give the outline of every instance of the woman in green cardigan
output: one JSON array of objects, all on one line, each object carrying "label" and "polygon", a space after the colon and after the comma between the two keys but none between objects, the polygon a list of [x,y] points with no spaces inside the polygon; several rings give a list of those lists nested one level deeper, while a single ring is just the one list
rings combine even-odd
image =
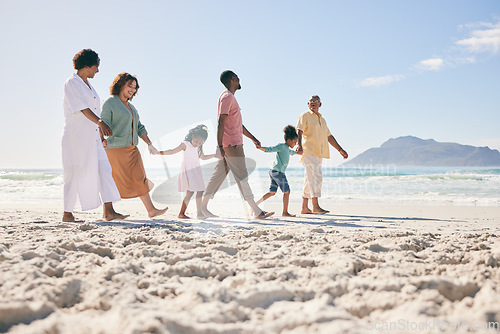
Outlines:
[{"label": "woman in green cardigan", "polygon": [[139,115],[135,107],[129,102],[136,94],[139,87],[137,78],[128,73],[122,72],[115,78],[110,88],[111,97],[107,98],[102,105],[101,119],[111,128],[113,135],[106,139],[102,138],[107,155],[112,168],[112,175],[120,194],[121,198],[131,198],[140,197],[147,211],[150,218],[164,214],[169,208],[157,209],[152,202],[149,192],[153,187],[153,183],[147,179],[141,156],[137,147],[139,136],[148,146],[149,152],[153,154],[158,152],[151,142],[144,126],[140,121]]}]

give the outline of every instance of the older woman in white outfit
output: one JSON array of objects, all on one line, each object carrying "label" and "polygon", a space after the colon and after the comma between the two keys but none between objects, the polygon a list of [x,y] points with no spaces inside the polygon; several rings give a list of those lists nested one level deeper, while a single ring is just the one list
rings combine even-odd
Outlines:
[{"label": "older woman in white outfit", "polygon": [[78,71],[65,81],[63,104],[65,120],[65,124],[62,142],[62,152],[64,183],[64,212],[62,220],[66,222],[77,222],[73,214],[78,197],[83,211],[97,209],[104,201],[103,218],[108,221],[116,219],[123,219],[129,216],[116,213],[111,202],[120,201],[120,195],[112,177],[111,168],[102,144],[102,135],[108,136],[112,134],[110,128],[100,120],[100,100],[98,94],[88,81],[89,78],[93,78],[98,71],[100,61],[97,53],[89,49],[84,49],[75,55],[73,59],[74,68]]}]

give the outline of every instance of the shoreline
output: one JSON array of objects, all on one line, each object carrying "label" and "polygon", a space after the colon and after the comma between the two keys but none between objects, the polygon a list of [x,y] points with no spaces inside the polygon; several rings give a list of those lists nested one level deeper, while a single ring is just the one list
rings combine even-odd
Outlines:
[{"label": "shoreline", "polygon": [[[367,204],[347,203],[341,201],[331,204],[326,201],[320,202],[321,206],[330,211],[327,215],[305,214],[300,214],[301,201],[290,200],[289,212],[297,215],[293,220],[307,220],[311,218],[330,220],[350,218],[364,220],[376,219],[380,220],[423,221],[440,221],[445,220],[461,222],[471,224],[480,222],[493,228],[500,224],[500,207],[496,206],[443,205],[441,202],[434,205],[425,205],[418,203],[401,205],[389,204],[382,205],[372,202]],[[18,213],[17,218],[11,221],[23,222],[23,214],[27,218],[33,216],[51,222],[58,222],[62,216],[62,203],[53,202],[45,203],[36,202],[14,203],[0,203],[0,222],[5,220],[5,216],[14,212]],[[249,209],[247,204],[241,200],[221,200],[213,199],[209,205],[209,210],[223,219],[255,220],[249,214]],[[116,211],[132,215],[124,221],[142,220],[149,220],[142,204],[139,199],[128,199],[114,203]],[[166,206],[170,207],[165,215],[154,218],[150,221],[187,222],[200,222],[197,218],[185,220],[177,218],[180,202],[169,205],[154,203],[159,208]],[[259,206],[266,211],[274,211],[275,215],[265,220],[267,221],[287,219],[291,217],[281,217],[282,204],[280,193],[271,199],[264,202]],[[102,206],[97,209],[84,212],[75,209],[75,215],[82,215],[88,217],[90,223],[101,220]],[[187,212],[188,216],[195,217],[196,208],[194,199],[189,205]]]},{"label": "shoreline", "polygon": [[[353,174],[349,173],[330,173],[326,168],[324,175],[322,203],[345,205],[410,206],[478,206],[485,207],[489,206],[500,207],[500,199],[498,191],[500,184],[500,169],[461,169],[457,170],[439,169],[434,172],[421,168],[417,168],[412,171],[386,172],[353,170]],[[0,204],[4,207],[10,203],[25,203],[30,206],[36,205],[37,200],[52,206],[59,206],[63,201],[63,176],[41,172],[26,173],[13,171],[14,172],[0,175]],[[172,174],[169,179],[162,169],[149,170],[148,177],[157,185],[152,192],[153,200],[173,205],[181,201],[181,195],[177,191],[177,175]],[[256,199],[267,192],[269,187],[268,168],[258,168],[251,175],[249,181]],[[291,201],[301,201],[301,191],[303,187],[303,169],[289,169],[287,177],[292,191],[290,197]],[[215,199],[221,201],[231,201],[240,199],[239,191],[231,180],[232,186],[220,190]],[[207,169],[205,180],[211,175]]]}]

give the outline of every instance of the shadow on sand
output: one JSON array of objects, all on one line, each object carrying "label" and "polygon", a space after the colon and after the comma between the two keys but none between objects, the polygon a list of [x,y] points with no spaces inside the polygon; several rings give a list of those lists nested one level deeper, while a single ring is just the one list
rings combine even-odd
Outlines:
[{"label": "shadow on sand", "polygon": [[165,220],[125,220],[121,221],[112,221],[108,222],[104,221],[94,223],[99,226],[111,226],[115,227],[136,228],[158,228],[167,229],[173,231],[180,231],[188,233],[192,230],[192,224],[177,221]]},{"label": "shadow on sand", "polygon": [[[189,220],[164,220],[160,219],[148,220],[125,220],[127,221],[96,222],[95,224],[99,226],[112,226],[130,228],[155,228],[188,233],[193,231],[205,233],[211,231],[218,234],[227,229],[239,229],[250,230],[255,226],[268,227],[284,226],[288,224],[298,224],[318,226],[332,226],[342,228],[370,228],[383,229],[390,228],[393,223],[402,223],[406,221],[429,221],[457,223],[466,221],[436,219],[432,218],[406,217],[396,217],[356,215],[337,215],[333,214],[317,215],[310,215],[302,215],[295,217],[286,217],[274,216],[267,219],[248,219],[224,217],[211,218],[204,220],[193,219]],[[356,223],[364,221],[364,224]]]}]

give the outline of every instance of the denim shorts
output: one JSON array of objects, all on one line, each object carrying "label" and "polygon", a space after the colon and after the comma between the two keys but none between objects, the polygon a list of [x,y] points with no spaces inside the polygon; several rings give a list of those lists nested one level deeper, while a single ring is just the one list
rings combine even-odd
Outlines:
[{"label": "denim shorts", "polygon": [[269,190],[271,192],[277,192],[278,187],[281,189],[283,193],[290,191],[290,189],[286,176],[283,172],[281,172],[274,170],[270,170],[269,173],[271,180],[271,184]]}]

